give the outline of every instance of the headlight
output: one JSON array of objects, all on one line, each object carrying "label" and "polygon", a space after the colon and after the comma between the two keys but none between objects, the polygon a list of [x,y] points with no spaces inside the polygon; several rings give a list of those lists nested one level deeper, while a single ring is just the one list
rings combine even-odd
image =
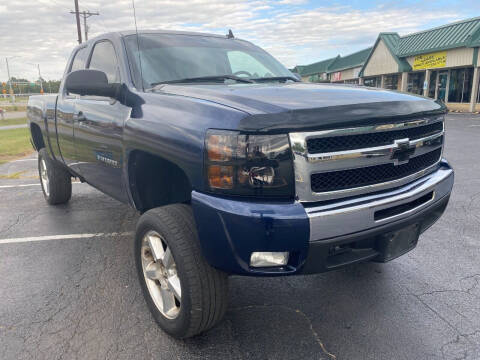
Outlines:
[{"label": "headlight", "polygon": [[225,194],[264,197],[285,197],[294,198],[294,184],[292,155],[287,134],[277,135],[248,135],[233,131],[209,130],[206,136],[206,182],[210,191]]}]

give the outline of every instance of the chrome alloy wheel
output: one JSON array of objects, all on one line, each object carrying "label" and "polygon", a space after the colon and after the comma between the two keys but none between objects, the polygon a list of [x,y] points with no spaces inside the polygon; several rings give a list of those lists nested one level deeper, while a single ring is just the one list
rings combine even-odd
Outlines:
[{"label": "chrome alloy wheel", "polygon": [[50,195],[49,186],[49,180],[47,170],[47,166],[45,161],[46,160],[42,158],[40,162],[40,172],[41,182],[45,193],[47,197]]},{"label": "chrome alloy wheel", "polygon": [[177,271],[176,264],[170,249],[162,237],[156,231],[148,231],[142,239],[141,254],[143,273],[149,293],[159,311],[168,319],[175,319],[179,314],[181,303],[181,286]]}]

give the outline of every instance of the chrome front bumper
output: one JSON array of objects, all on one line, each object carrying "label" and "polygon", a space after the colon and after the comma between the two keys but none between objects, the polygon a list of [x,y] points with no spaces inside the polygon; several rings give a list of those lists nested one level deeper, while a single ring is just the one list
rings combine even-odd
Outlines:
[{"label": "chrome front bumper", "polygon": [[305,205],[305,210],[309,219],[310,227],[310,242],[316,242],[367,230],[410,217],[414,217],[418,213],[440,201],[450,194],[454,181],[454,172],[446,161],[442,161],[438,170],[404,186],[394,189],[373,194],[311,206]]}]

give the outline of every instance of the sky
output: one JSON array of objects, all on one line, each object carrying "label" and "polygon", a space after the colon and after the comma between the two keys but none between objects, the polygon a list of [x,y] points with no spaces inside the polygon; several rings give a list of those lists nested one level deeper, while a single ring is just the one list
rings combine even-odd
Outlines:
[{"label": "sky", "polygon": [[[480,0],[397,1],[339,0],[324,1],[312,0],[226,0],[219,1],[203,0],[135,0],[138,29],[160,29],[197,31],[224,34],[231,28],[235,36],[252,42],[268,51],[289,68],[299,64],[307,64],[338,55],[346,55],[373,45],[379,32],[393,31],[403,35],[471,17],[480,16]],[[22,0],[18,1],[1,1],[0,6],[0,80],[4,82],[7,78],[5,57],[14,57],[9,60],[11,76],[26,78],[30,80],[38,79],[36,64],[40,64],[42,77],[48,80],[60,79],[71,51],[77,43],[77,34],[75,18],[70,12],[74,7],[74,0]],[[99,11],[100,15],[88,19],[90,38],[110,31],[134,29],[132,0],[97,1],[93,0],[79,0],[81,10]]]}]

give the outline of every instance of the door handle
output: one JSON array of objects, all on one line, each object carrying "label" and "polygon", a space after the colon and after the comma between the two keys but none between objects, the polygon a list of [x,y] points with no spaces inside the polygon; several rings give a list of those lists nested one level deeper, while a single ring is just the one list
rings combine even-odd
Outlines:
[{"label": "door handle", "polygon": [[74,120],[78,122],[83,122],[87,120],[87,119],[81,111],[74,115]]}]

